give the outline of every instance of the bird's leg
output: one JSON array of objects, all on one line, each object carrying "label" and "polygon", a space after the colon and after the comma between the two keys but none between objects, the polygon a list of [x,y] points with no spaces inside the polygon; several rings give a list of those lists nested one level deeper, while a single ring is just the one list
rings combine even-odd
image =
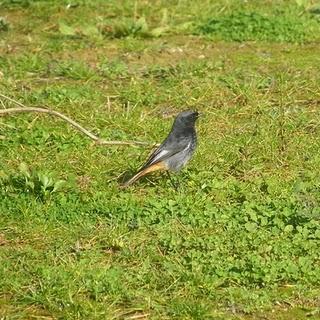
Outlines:
[{"label": "bird's leg", "polygon": [[173,187],[176,191],[178,191],[180,187],[181,186],[174,181],[173,180],[169,172],[170,171],[166,171],[167,176],[168,176]]}]

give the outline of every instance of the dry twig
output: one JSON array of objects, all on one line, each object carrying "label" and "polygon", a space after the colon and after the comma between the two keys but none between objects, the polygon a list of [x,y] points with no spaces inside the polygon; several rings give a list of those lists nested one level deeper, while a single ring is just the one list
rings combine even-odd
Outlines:
[{"label": "dry twig", "polygon": [[36,107],[28,107],[17,101],[0,93],[0,97],[1,97],[19,106],[20,107],[4,109],[0,109],[0,116],[9,114],[14,113],[33,112],[40,113],[44,113],[56,116],[62,119],[87,136],[93,140],[98,144],[103,145],[152,145],[152,143],[136,141],[111,141],[102,139],[92,133],[67,116],[59,112],[52,110],[44,108]]}]

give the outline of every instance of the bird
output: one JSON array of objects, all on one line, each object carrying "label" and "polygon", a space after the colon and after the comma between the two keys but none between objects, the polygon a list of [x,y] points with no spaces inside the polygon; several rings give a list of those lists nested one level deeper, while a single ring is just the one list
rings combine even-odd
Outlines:
[{"label": "bird", "polygon": [[161,144],[150,156],[143,166],[139,169],[137,173],[122,185],[123,188],[128,187],[143,176],[154,171],[163,170],[177,172],[185,166],[192,156],[197,146],[197,136],[195,128],[195,123],[199,116],[198,111],[189,110],[179,112],[174,121],[171,130],[165,140]]}]

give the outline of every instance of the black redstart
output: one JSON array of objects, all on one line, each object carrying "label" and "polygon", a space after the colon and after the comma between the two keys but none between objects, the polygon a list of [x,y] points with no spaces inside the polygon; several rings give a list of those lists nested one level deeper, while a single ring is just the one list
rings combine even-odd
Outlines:
[{"label": "black redstart", "polygon": [[155,151],[151,155],[147,161],[137,173],[130,179],[121,186],[127,187],[146,174],[158,170],[163,170],[178,171],[189,161],[193,154],[197,145],[197,139],[195,127],[195,123],[199,115],[198,111],[184,111],[179,113],[175,119],[169,135]]}]

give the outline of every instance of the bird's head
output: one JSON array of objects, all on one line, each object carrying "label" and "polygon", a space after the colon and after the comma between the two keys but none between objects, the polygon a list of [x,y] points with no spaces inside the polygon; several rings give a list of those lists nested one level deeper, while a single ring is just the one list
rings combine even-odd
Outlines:
[{"label": "bird's head", "polygon": [[181,126],[184,127],[193,127],[195,123],[199,116],[199,113],[196,111],[189,110],[181,112],[177,115],[177,116],[175,120],[175,125]]}]

